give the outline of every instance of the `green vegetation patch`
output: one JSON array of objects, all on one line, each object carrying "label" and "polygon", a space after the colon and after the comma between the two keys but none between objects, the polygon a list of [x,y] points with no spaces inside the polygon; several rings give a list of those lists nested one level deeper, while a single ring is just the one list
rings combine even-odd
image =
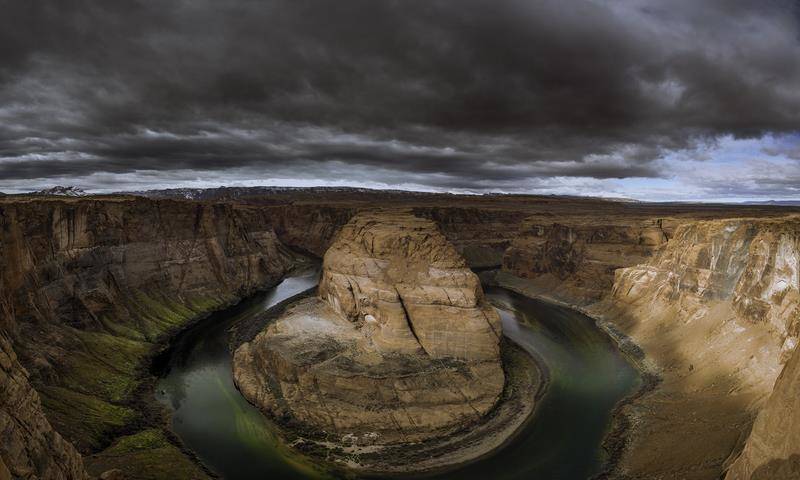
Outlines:
[{"label": "green vegetation patch", "polygon": [[138,324],[136,330],[142,333],[147,339],[154,341],[166,334],[174,331],[186,325],[190,320],[224,306],[226,302],[220,298],[196,296],[187,299],[183,302],[157,294],[150,294],[143,292],[138,292],[135,296],[131,306],[132,312],[137,319]]},{"label": "green vegetation patch", "polygon": [[138,413],[132,409],[111,404],[98,398],[60,387],[40,387],[38,389],[47,417],[57,430],[74,443],[82,451],[95,451],[110,441],[114,432],[139,418]]},{"label": "green vegetation patch", "polygon": [[89,395],[98,397],[111,402],[125,402],[140,383],[138,379],[138,370],[144,357],[149,354],[153,347],[152,344],[115,336],[106,333],[77,330],[72,331],[84,347],[74,352],[65,359],[66,363],[62,372],[62,386]]},{"label": "green vegetation patch", "polygon": [[98,475],[105,471],[113,469],[119,469],[123,471],[127,478],[134,478],[142,480],[150,480],[173,479],[177,480],[208,479],[208,475],[177,447],[170,443],[162,431],[158,429],[150,429],[128,436],[122,437],[112,446],[98,454],[85,458],[85,464],[90,474]]},{"label": "green vegetation patch", "polygon": [[[184,327],[195,318],[225,306],[229,299],[218,296],[193,295],[187,298],[174,299],[158,292],[145,292],[139,291],[128,298],[124,305],[119,305],[130,314],[114,318],[110,313],[99,319],[105,331],[91,331],[68,328],[66,333],[75,340],[76,348],[65,357],[59,369],[59,380],[57,386],[40,386],[42,401],[49,419],[63,435],[74,443],[83,452],[95,452],[107,446],[122,431],[130,431],[143,421],[140,413],[132,407],[135,393],[146,377],[147,359],[156,351],[157,343]],[[122,469],[131,479],[170,478],[181,479],[208,478],[201,468],[169,441],[161,430],[155,429],[124,437],[102,452],[90,457],[96,475],[112,468]]]}]

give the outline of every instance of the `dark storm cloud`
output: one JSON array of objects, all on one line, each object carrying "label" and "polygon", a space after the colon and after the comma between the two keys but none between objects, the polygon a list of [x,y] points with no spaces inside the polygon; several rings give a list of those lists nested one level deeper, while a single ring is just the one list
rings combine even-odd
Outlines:
[{"label": "dark storm cloud", "polygon": [[788,1],[688,0],[568,1],[386,0],[164,1],[94,2],[86,0],[27,1],[0,1],[4,13],[0,22],[0,178],[25,180],[106,172],[249,169],[269,174],[272,170],[326,178],[326,165],[342,164],[374,170],[378,181],[410,179],[433,186],[490,188],[520,179],[558,176],[607,178],[667,176],[661,156],[728,133],[738,138],[797,131],[800,120],[800,52],[797,3]]}]

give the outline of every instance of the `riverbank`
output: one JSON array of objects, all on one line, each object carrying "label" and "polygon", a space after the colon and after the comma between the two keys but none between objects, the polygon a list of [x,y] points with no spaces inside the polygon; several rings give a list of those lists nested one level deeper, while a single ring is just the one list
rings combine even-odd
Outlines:
[{"label": "riverbank", "polygon": [[[544,395],[550,384],[550,376],[546,366],[551,364],[558,368],[558,359],[551,358],[549,363],[535,360],[518,345],[506,340],[503,347],[503,364],[509,382],[503,393],[504,398],[480,426],[443,439],[435,444],[397,445],[396,449],[389,448],[374,450],[360,446],[355,450],[352,445],[336,445],[325,439],[313,441],[304,436],[281,429],[278,444],[283,449],[281,456],[306,456],[318,461],[321,469],[334,475],[349,476],[380,472],[382,476],[406,476],[409,464],[417,467],[415,476],[443,478],[481,478],[482,472],[507,466],[509,475],[516,472],[516,478],[525,477],[527,468],[537,468],[537,452],[547,457],[547,442],[551,433],[534,433],[534,444],[527,439],[535,430],[542,430],[541,422],[559,424],[564,418],[545,413],[535,421],[536,414],[549,397]],[[308,295],[306,287],[252,316],[234,318],[220,332],[199,332],[195,340],[204,339],[199,345],[203,345],[212,337],[219,339],[226,353],[281,313],[286,307]],[[208,438],[209,448],[216,450],[238,450],[237,445],[226,445],[224,440]],[[582,324],[581,332],[590,331],[594,342],[604,334],[591,326],[591,320],[587,318]],[[211,417],[219,414],[215,412],[193,413],[205,427],[211,428]],[[612,431],[606,437],[606,442],[619,443],[626,437],[622,434],[615,436]],[[232,477],[219,468],[213,469],[228,478],[256,478],[252,475],[240,474]],[[127,442],[124,446],[145,446],[154,438],[144,437],[142,442]],[[529,309],[539,310],[544,307],[526,307],[518,311],[525,318]],[[504,322],[513,318],[512,309],[503,314]],[[548,318],[554,307],[542,310],[541,314]],[[630,344],[626,349],[628,355],[635,355],[636,351]],[[182,346],[188,352],[195,352],[195,347],[189,344]],[[559,378],[579,378],[559,371]],[[191,400],[202,395],[183,392]],[[602,411],[608,412],[616,399],[612,400]],[[588,452],[595,447],[574,446]],[[618,405],[615,409],[615,418],[621,418]],[[571,427],[555,425],[556,431]],[[600,444],[601,436],[593,440],[595,446]],[[208,465],[208,459],[200,453],[201,460]],[[514,336],[513,326],[505,332]],[[208,369],[208,362],[202,361],[204,371]],[[508,306],[501,303],[496,304],[501,310]],[[194,371],[191,365],[186,365],[186,371]],[[574,475],[560,478],[586,478]],[[223,366],[221,371],[229,374],[229,369]],[[585,333],[574,332],[581,339]],[[510,292],[517,291],[514,287],[506,289]],[[186,355],[177,351],[178,358]],[[571,448],[570,439],[565,448]],[[523,292],[520,297],[530,298]],[[234,466],[243,464],[239,459]],[[556,314],[555,325],[560,322]],[[239,398],[235,388],[232,393]],[[519,317],[521,324],[527,321]],[[616,339],[615,344],[624,343]],[[611,336],[605,328],[606,336]]]},{"label": "riverbank", "polygon": [[184,321],[179,328],[160,337],[139,359],[140,366],[131,376],[130,381],[139,385],[125,406],[137,412],[136,418],[121,428],[107,447],[84,458],[85,467],[90,474],[97,476],[108,470],[120,470],[130,478],[155,479],[165,478],[186,479],[199,479],[215,477],[215,473],[202,463],[194,452],[185,445],[173,430],[170,412],[155,400],[156,387],[159,370],[164,368],[162,359],[169,356],[171,350],[176,348],[176,343],[183,335],[223,314],[272,289],[295,271],[307,267],[311,262],[297,260],[298,264],[291,270],[284,273],[256,290],[215,305],[213,309],[195,314]]},{"label": "riverbank", "polygon": [[592,319],[595,323],[615,344],[632,366],[638,370],[642,380],[641,385],[633,392],[618,402],[613,410],[611,423],[604,438],[602,447],[606,454],[601,472],[593,477],[594,479],[627,478],[619,470],[620,462],[629,442],[629,435],[636,424],[636,419],[626,411],[627,407],[654,390],[661,381],[661,373],[657,365],[647,358],[641,347],[631,338],[622,332],[595,311],[587,306],[569,302],[548,294],[546,290],[530,281],[502,271],[488,271],[481,275],[482,281],[488,284],[498,286],[532,299],[543,301],[577,311]]},{"label": "riverbank", "polygon": [[763,390],[742,381],[730,363],[737,360],[742,346],[732,334],[723,339],[716,351],[709,349],[709,338],[720,338],[719,332],[733,332],[733,327],[725,322],[728,312],[723,304],[709,309],[713,314],[686,320],[673,307],[651,310],[646,304],[634,311],[627,305],[618,305],[606,300],[591,304],[577,305],[548,294],[547,287],[500,271],[494,281],[504,287],[526,296],[561,305],[584,313],[605,331],[642,375],[643,383],[636,393],[628,396],[617,405],[603,445],[607,453],[606,465],[598,478],[628,479],[653,478],[676,480],[714,480],[719,478],[741,449],[750,429],[759,405],[764,399]]},{"label": "riverbank", "polygon": [[506,374],[506,383],[501,398],[493,409],[478,423],[446,437],[418,444],[390,446],[361,458],[359,469],[367,473],[398,474],[406,475],[412,474],[418,477],[431,477],[453,469],[460,468],[490,456],[513,441],[516,437],[534,417],[538,402],[546,391],[548,382],[547,371],[538,361],[521,347],[508,338],[504,338],[502,345],[502,357],[504,370]]},{"label": "riverbank", "polygon": [[[528,352],[508,338],[503,338],[501,352],[506,381],[500,398],[496,404],[479,422],[467,425],[462,429],[442,437],[419,442],[392,443],[380,445],[361,440],[356,443],[346,436],[341,438],[321,432],[304,430],[285,418],[276,418],[268,412],[262,412],[278,429],[283,443],[321,463],[331,465],[331,470],[338,471],[344,476],[374,477],[399,476],[433,476],[487,457],[510,442],[532,418],[534,410],[546,387],[547,373]],[[306,303],[301,300],[308,295],[301,294],[285,301],[244,324],[236,327],[232,347],[246,341],[263,326],[280,316],[288,308],[303,308]]]}]

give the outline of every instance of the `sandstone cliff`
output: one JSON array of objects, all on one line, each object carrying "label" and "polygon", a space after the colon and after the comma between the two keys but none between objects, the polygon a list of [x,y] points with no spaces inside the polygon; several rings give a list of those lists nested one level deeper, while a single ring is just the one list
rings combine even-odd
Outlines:
[{"label": "sandstone cliff", "polygon": [[[506,210],[498,208],[437,206],[419,206],[408,209],[416,216],[433,220],[447,239],[465,259],[471,268],[499,267],[506,249],[517,235],[520,223],[527,215],[519,209]],[[274,223],[276,232],[283,243],[322,257],[330,246],[338,231],[358,212],[367,211],[384,202],[374,201],[363,204],[299,204],[272,206],[264,208]]]},{"label": "sandstone cliff", "polygon": [[337,440],[376,445],[418,441],[452,432],[477,421],[493,407],[503,389],[504,377],[499,355],[501,328],[498,315],[484,300],[479,280],[432,222],[404,213],[361,213],[344,226],[325,256],[319,298],[304,301],[235,352],[234,375],[242,394],[277,419],[319,434],[323,429]]},{"label": "sandstone cliff", "polygon": [[[762,383],[770,388],[781,367],[796,346],[800,327],[800,294],[798,282],[800,251],[800,223],[797,219],[777,220],[743,219],[692,223],[678,228],[673,239],[647,263],[618,271],[612,295],[615,305],[629,307],[628,312],[641,313],[645,308],[649,318],[671,316],[676,317],[670,323],[685,329],[692,324],[710,316],[719,322],[714,333],[718,340],[747,338],[749,346],[739,345],[728,362],[736,371],[742,381]],[[724,348],[718,341],[709,345],[709,349]],[[743,356],[746,350],[754,356]]]},{"label": "sandstone cliff", "polygon": [[572,303],[588,304],[599,300],[611,290],[616,269],[645,262],[652,254],[654,249],[668,240],[673,221],[660,219],[629,217],[563,217],[556,219],[551,215],[534,215],[523,221],[503,258],[503,269],[519,277],[531,279],[547,294]]},{"label": "sandstone cliff", "polygon": [[795,217],[781,220],[743,219],[691,222],[677,228],[672,239],[646,263],[618,270],[612,293],[602,312],[616,327],[634,339],[648,354],[648,363],[663,377],[660,387],[627,409],[628,416],[635,426],[620,467],[634,477],[685,478],[716,478],[739,450],[754,414],[762,405],[784,363],[797,344],[799,309],[798,298],[798,270],[800,222]]},{"label": "sandstone cliff", "polygon": [[[9,199],[0,204],[0,329],[6,332],[42,399],[44,410],[54,427],[84,453],[93,452],[108,445],[117,432],[127,431],[142,420],[141,413],[131,405],[147,358],[158,348],[158,342],[199,316],[277,281],[292,263],[292,255],[278,241],[267,213],[249,207],[115,197],[103,199]],[[2,443],[0,451],[22,448],[17,444]]]},{"label": "sandstone cliff", "polygon": [[471,268],[480,268],[501,267],[504,253],[518,233],[520,224],[526,216],[525,212],[518,209],[507,210],[500,208],[450,207],[436,206],[438,207],[417,207],[412,210],[415,216],[431,219],[436,223],[441,231],[465,259]]},{"label": "sandstone cliff", "polygon": [[39,478],[43,480],[76,479],[86,478],[81,457],[77,451],[56,432],[51,427],[42,410],[38,395],[28,381],[28,375],[24,368],[20,365],[8,339],[0,331],[0,413],[0,478]]},{"label": "sandstone cliff", "polygon": [[758,415],[741,456],[737,459],[726,475],[726,480],[790,480],[800,478],[800,351],[796,350],[778,378],[774,390],[762,411]]}]

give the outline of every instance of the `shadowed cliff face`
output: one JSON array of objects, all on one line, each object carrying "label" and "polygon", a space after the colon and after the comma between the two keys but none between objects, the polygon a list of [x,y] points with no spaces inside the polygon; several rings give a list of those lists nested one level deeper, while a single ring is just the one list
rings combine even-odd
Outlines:
[{"label": "shadowed cliff face", "polygon": [[504,253],[513,240],[518,235],[519,225],[527,215],[518,209],[506,210],[498,208],[421,207],[417,207],[412,210],[415,216],[430,219],[436,223],[441,231],[465,259],[471,268],[478,268],[501,267]]},{"label": "shadowed cliff face", "polygon": [[787,480],[800,478],[800,352],[795,351],[776,382],[775,387],[763,410],[759,413],[741,456],[735,461],[725,478],[729,480]]},{"label": "shadowed cliff face", "polygon": [[[132,406],[146,360],[166,337],[195,318],[277,281],[292,263],[292,254],[279,242],[265,213],[252,208],[162,200],[128,199],[103,200],[69,200],[19,201],[0,204],[0,305],[3,325],[40,395],[44,410],[54,427],[86,454],[106,446],[117,432],[127,431],[143,421],[140,411]],[[0,444],[0,452],[20,447],[14,443]]]},{"label": "shadowed cliff face", "polygon": [[586,304],[599,300],[611,290],[616,269],[641,263],[647,260],[655,248],[667,241],[668,233],[662,219],[583,217],[573,218],[565,217],[558,220],[548,216],[533,216],[524,221],[503,257],[503,269],[517,276],[532,279],[549,294],[573,303]]},{"label": "shadowed cliff face", "polygon": [[85,478],[82,460],[77,451],[57,433],[52,429],[42,410],[38,395],[28,381],[28,374],[18,361],[14,352],[4,334],[0,331],[0,413],[0,479],[34,477],[46,480],[75,479]]},{"label": "shadowed cliff face", "polygon": [[[527,215],[518,209],[511,209],[439,206],[426,206],[409,208],[415,216],[432,220],[447,239],[465,259],[471,268],[499,267],[506,249],[517,235],[520,223]],[[319,257],[323,256],[341,227],[359,212],[372,209],[377,204],[387,204],[378,200],[364,204],[304,204],[273,206],[264,208],[273,220],[276,232],[283,243],[310,252]]]}]

